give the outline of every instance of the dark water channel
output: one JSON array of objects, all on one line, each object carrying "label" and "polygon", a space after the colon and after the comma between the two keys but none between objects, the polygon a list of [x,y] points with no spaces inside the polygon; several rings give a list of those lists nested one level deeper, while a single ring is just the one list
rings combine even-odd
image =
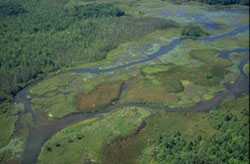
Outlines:
[{"label": "dark water channel", "polygon": [[[100,112],[86,114],[82,113],[74,114],[69,115],[61,119],[57,119],[50,121],[43,122],[33,111],[31,105],[30,98],[26,97],[32,96],[29,92],[30,88],[35,84],[31,84],[18,93],[14,99],[14,103],[23,103],[26,109],[20,114],[22,115],[26,113],[31,113],[33,118],[35,121],[35,125],[29,128],[29,136],[27,140],[27,144],[23,154],[23,164],[35,164],[38,156],[43,145],[48,139],[58,131],[68,126],[88,118],[95,116],[99,114],[108,112],[116,108],[126,106],[142,106],[147,107],[153,109],[164,109],[161,107],[152,107],[143,105],[119,104],[119,102],[106,108]],[[232,94],[237,97],[249,92],[248,83],[249,85],[248,77],[244,74],[243,68],[249,59],[248,55],[242,59],[238,67],[240,71],[240,76],[234,85],[224,84],[229,91],[226,93],[222,93],[217,95],[212,99],[208,101],[202,101],[191,107],[174,109],[170,109],[166,108],[167,111],[172,112],[184,112],[201,111],[205,112],[213,109],[218,108],[221,103],[227,96]],[[166,46],[162,46],[159,51],[153,54],[148,56],[147,58],[119,66],[105,69],[93,68],[72,70],[71,72],[82,73],[90,73],[99,74],[116,70],[128,67],[134,65],[150,61],[169,52],[182,43],[182,39],[178,38],[173,40],[170,44]],[[209,42],[226,37],[230,37],[249,30],[249,26],[247,25],[238,28],[230,32],[216,36],[208,38],[197,39],[197,41],[204,42]],[[233,52],[244,53],[248,53],[250,49],[233,49],[235,50],[221,52],[219,56],[220,57],[228,59],[229,54]],[[19,121],[16,126],[17,131],[21,127]]]}]

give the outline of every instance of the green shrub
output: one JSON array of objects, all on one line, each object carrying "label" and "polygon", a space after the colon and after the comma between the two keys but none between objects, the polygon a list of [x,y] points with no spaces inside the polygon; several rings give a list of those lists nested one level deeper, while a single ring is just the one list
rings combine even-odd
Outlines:
[{"label": "green shrub", "polygon": [[207,36],[208,34],[209,33],[205,32],[201,26],[197,25],[190,23],[192,24],[187,24],[189,25],[185,26],[182,32],[183,37],[184,36],[193,37],[198,37]]}]

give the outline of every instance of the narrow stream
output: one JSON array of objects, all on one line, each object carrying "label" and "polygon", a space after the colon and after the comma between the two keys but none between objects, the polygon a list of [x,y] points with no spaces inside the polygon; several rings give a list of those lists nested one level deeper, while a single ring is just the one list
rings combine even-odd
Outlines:
[{"label": "narrow stream", "polygon": [[[31,84],[18,93],[14,99],[14,103],[23,103],[25,106],[25,111],[21,114],[27,113],[31,113],[35,122],[35,126],[29,129],[29,135],[26,147],[23,154],[23,164],[35,164],[38,156],[40,152],[41,148],[46,141],[58,131],[68,126],[88,118],[95,116],[99,114],[108,112],[116,108],[124,106],[142,106],[147,107],[153,109],[162,109],[162,107],[153,107],[142,105],[136,105],[126,104],[122,105],[118,103],[112,106],[107,107],[106,109],[100,112],[93,113],[87,114],[82,113],[69,115],[61,119],[56,119],[45,123],[40,121],[38,116],[33,111],[31,105],[30,99],[27,98],[27,96],[31,96],[28,90],[35,84]],[[248,82],[248,78],[245,74],[243,70],[244,64],[250,59],[247,55],[241,62],[238,67],[240,71],[240,76],[234,85],[228,87],[228,93],[217,94],[214,98],[208,101],[203,101],[191,107],[174,109],[166,109],[167,111],[174,112],[204,111],[208,111],[215,108],[218,108],[221,103],[228,95],[232,94],[237,97],[243,94],[249,92]],[[173,40],[170,44],[166,46],[162,46],[159,51],[151,55],[144,59],[136,61],[120,66],[104,69],[95,68],[83,69],[79,69],[73,70],[70,72],[80,73],[84,73],[88,72],[90,73],[99,74],[116,70],[124,68],[141,63],[147,62],[152,60],[169,52],[182,42],[182,38],[178,38]],[[249,26],[247,25],[238,28],[230,32],[216,36],[208,38],[197,39],[197,41],[205,42],[209,42],[226,37],[230,37],[249,30]],[[228,55],[233,52],[238,52],[247,53],[250,49],[233,49],[235,50],[221,52],[220,57],[228,59]],[[20,128],[20,123],[17,122],[16,129]]]}]

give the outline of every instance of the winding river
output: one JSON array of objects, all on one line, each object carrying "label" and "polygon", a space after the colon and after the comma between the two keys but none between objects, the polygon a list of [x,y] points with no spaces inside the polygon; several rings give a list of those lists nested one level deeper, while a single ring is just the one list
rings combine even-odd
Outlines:
[{"label": "winding river", "polygon": [[[69,115],[61,119],[57,119],[50,121],[46,122],[42,121],[36,113],[32,109],[31,104],[31,100],[32,96],[29,91],[31,87],[38,83],[38,82],[32,84],[28,86],[19,92],[14,99],[14,103],[24,103],[25,109],[20,115],[20,116],[26,113],[31,113],[35,123],[35,125],[29,128],[29,135],[25,149],[23,155],[23,164],[35,164],[38,156],[40,152],[41,148],[46,141],[59,130],[64,128],[75,123],[102,113],[108,112],[115,108],[127,106],[141,106],[152,109],[164,109],[170,112],[184,112],[199,111],[206,112],[212,109],[218,108],[221,103],[227,96],[232,95],[238,97],[244,94],[249,92],[248,82],[249,84],[248,78],[243,71],[244,65],[248,62],[249,58],[248,55],[243,57],[238,67],[240,71],[240,75],[234,85],[224,84],[228,91],[225,93],[217,94],[213,99],[206,101],[202,101],[193,106],[185,108],[172,109],[168,108],[160,107],[154,107],[142,105],[120,104],[119,101],[112,105],[99,112],[86,114],[87,113],[81,113]],[[71,70],[71,72],[80,73],[87,73],[100,74],[132,66],[133,65],[150,61],[169,52],[182,43],[183,38],[178,38],[171,41],[169,45],[161,47],[158,52],[148,56],[147,58],[119,66],[105,69],[100,69],[95,67],[86,69],[79,69]],[[234,30],[220,35],[205,38],[198,39],[195,41],[204,42],[211,42],[218,39],[234,36],[240,33],[244,32],[249,31],[249,25],[245,25]],[[240,49],[234,49],[230,51],[224,51],[219,54],[219,57],[223,58],[228,59],[229,54],[233,52],[242,53],[248,53],[250,49],[246,48]],[[16,126],[17,132],[21,127],[20,122],[17,122]]]}]

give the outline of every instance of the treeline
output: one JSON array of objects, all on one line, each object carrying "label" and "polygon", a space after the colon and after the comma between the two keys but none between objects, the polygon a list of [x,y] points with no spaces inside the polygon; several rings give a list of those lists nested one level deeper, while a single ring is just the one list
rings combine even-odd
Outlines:
[{"label": "treeline", "polygon": [[209,114],[210,120],[214,127],[219,132],[216,134],[212,134],[208,136],[197,136],[196,138],[190,139],[183,137],[182,133],[178,131],[168,134],[164,134],[160,136],[149,144],[152,148],[151,156],[145,157],[148,158],[148,163],[162,163],[177,164],[181,163],[192,164],[230,164],[249,163],[249,109],[245,108],[242,108],[237,111],[226,110],[220,111],[214,111]]},{"label": "treeline", "polygon": [[215,5],[217,4],[222,5],[227,5],[238,4],[245,5],[249,5],[249,0],[189,0],[192,1],[196,1],[208,4]]},{"label": "treeline", "polygon": [[[51,71],[55,71],[63,67],[67,67],[81,63],[101,60],[105,58],[108,52],[115,48],[122,43],[138,39],[151,32],[157,29],[160,29],[177,26],[174,22],[156,18],[136,18],[129,16],[124,16],[125,13],[116,7],[110,4],[96,4],[94,3],[82,6],[76,6],[71,8],[67,8],[62,5],[55,4],[50,1],[38,1],[32,0],[27,1],[23,4],[18,3],[14,5],[7,2],[0,4],[0,6],[4,6],[5,11],[1,11],[0,20],[0,101],[10,100],[15,94],[31,80],[43,77]],[[24,11],[26,12],[19,12],[19,10]],[[18,14],[12,14],[13,12]]]}]

